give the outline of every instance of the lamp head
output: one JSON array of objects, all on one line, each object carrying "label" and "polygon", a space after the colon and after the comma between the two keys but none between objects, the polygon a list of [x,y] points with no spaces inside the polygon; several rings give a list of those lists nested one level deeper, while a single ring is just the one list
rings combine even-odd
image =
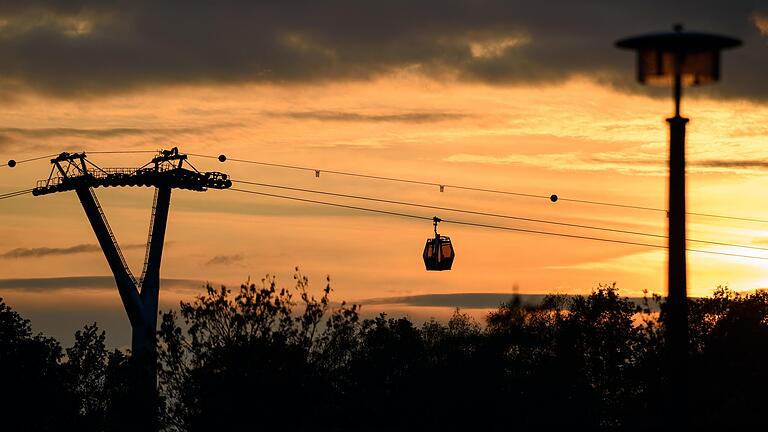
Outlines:
[{"label": "lamp head", "polygon": [[716,82],[720,77],[720,50],[741,46],[741,41],[737,39],[713,34],[684,31],[682,25],[674,25],[674,32],[649,34],[632,37],[616,41],[616,47],[635,50],[638,54],[637,73],[637,78],[640,83],[669,85],[673,82],[679,66],[682,85],[701,85]]}]

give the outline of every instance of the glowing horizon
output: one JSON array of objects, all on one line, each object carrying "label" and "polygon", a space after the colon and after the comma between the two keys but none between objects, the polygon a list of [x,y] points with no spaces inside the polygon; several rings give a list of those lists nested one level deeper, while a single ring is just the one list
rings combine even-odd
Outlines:
[{"label": "glowing horizon", "polygon": [[[468,70],[405,66],[331,80],[314,77],[296,81],[200,80],[165,81],[117,90],[84,89],[75,97],[65,89],[19,87],[0,109],[0,157],[19,160],[62,151],[147,150],[176,147],[183,153],[199,153],[422,181],[655,208],[666,208],[667,130],[664,119],[673,110],[668,96],[617,80],[610,69],[571,71],[567,76],[505,81],[466,76]],[[287,285],[297,265],[317,289],[329,274],[338,300],[358,301],[407,295],[461,293],[586,294],[599,284],[616,282],[624,296],[666,292],[666,250],[444,224],[440,232],[451,237],[458,253],[451,272],[427,273],[420,255],[432,223],[229,192],[173,191],[162,277],[236,285],[272,273]],[[756,203],[768,151],[764,147],[768,106],[759,98],[694,89],[686,92],[682,113],[691,119],[688,129],[688,211],[768,220]],[[390,199],[660,235],[666,234],[665,213],[479,193],[470,191],[339,176],[214,160],[189,157],[198,169],[222,171],[236,179]],[[73,193],[0,200],[0,279],[86,277],[111,274]],[[689,296],[703,296],[722,284],[743,292],[768,287],[768,260],[689,252]],[[152,190],[115,188],[96,190],[132,269],[141,268]],[[689,243],[689,249],[768,258],[768,239],[760,223],[689,216],[688,238],[752,247]],[[404,207],[286,191],[265,191],[447,219],[663,245],[666,239]],[[59,301],[68,310],[95,317],[99,306],[120,304],[116,290],[51,289],[46,296],[17,287],[0,290],[0,296],[20,310],[42,310]],[[536,35],[477,33],[442,42],[464,46],[473,62],[500,61],[537,44]],[[51,169],[44,160],[0,168],[0,192],[28,189]],[[90,154],[89,159],[103,167],[143,166],[150,154]],[[92,37],[102,16],[64,19],[66,38]],[[321,49],[299,32],[280,39],[292,50]],[[185,288],[171,287],[160,291],[165,306],[194,295]],[[46,248],[65,252],[35,254]],[[762,29],[756,14],[749,21]]]}]

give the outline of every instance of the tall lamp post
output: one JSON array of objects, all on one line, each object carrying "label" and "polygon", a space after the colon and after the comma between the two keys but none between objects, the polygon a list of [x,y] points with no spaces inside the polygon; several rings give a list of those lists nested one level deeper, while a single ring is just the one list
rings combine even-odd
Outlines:
[{"label": "tall lamp post", "polygon": [[[720,50],[741,46],[741,41],[733,38],[703,33],[685,32],[681,25],[676,25],[673,32],[642,35],[616,41],[616,47],[637,50],[637,80],[643,84],[672,85],[676,115],[668,120],[670,132],[668,229],[668,311],[666,328],[669,348],[670,397],[678,404],[684,402],[686,383],[686,361],[688,345],[688,326],[686,274],[686,197],[685,174],[685,138],[687,119],[680,115],[680,103],[683,86],[694,86],[717,82],[720,77]],[[669,413],[680,422],[686,422],[683,412]]]}]

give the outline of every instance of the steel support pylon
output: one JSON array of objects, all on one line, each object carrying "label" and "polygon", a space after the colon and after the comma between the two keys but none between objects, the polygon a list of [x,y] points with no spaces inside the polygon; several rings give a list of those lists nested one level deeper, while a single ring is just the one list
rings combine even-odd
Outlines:
[{"label": "steel support pylon", "polygon": [[160,269],[170,203],[171,188],[167,186],[156,187],[146,258],[145,269],[142,278],[138,281],[134,278],[124,259],[104,213],[91,187],[80,187],[75,190],[114,276],[117,287],[132,328],[132,355],[131,360],[136,381],[132,394],[139,415],[134,419],[141,430],[157,430],[156,412],[157,390],[157,360],[156,335],[160,281]]}]

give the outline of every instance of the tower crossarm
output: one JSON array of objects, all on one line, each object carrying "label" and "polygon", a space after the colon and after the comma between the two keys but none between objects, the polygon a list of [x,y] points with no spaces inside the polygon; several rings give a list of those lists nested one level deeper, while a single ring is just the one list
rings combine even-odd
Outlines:
[{"label": "tower crossarm", "polygon": [[[186,155],[178,154],[178,149],[172,150],[164,150],[147,164],[138,168],[102,168],[87,160],[85,153],[63,153],[50,161],[55,166],[48,179],[38,181],[31,193],[36,196],[84,188],[137,186],[150,187],[164,187],[205,192],[208,188],[223,189],[231,187],[232,183],[226,174],[219,172],[199,172],[188,162]],[[191,169],[184,166],[184,161]]]}]

